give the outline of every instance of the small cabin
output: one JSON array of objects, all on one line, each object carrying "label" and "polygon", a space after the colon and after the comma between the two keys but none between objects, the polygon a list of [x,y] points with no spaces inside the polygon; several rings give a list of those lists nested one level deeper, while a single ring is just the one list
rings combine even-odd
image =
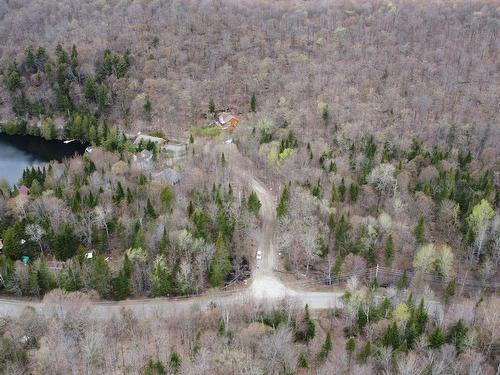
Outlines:
[{"label": "small cabin", "polygon": [[221,126],[228,126],[234,128],[238,125],[239,121],[236,117],[231,114],[225,113],[224,114],[220,114],[218,118],[218,121]]}]

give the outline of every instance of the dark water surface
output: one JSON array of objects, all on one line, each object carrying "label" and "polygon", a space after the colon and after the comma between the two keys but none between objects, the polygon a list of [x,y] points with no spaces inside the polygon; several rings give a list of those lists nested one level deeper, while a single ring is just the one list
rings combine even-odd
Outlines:
[{"label": "dark water surface", "polygon": [[47,141],[40,137],[0,134],[0,180],[5,179],[11,185],[16,184],[21,176],[23,171],[26,167],[54,160],[60,161],[76,154],[82,155],[86,146],[76,141],[66,144],[62,141],[56,140]]}]

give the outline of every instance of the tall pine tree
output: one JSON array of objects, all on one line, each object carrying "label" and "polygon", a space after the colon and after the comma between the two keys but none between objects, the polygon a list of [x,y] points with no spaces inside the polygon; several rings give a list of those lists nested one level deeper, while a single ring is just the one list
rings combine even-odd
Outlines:
[{"label": "tall pine tree", "polygon": [[211,285],[215,287],[222,286],[229,273],[231,270],[231,262],[229,257],[229,253],[226,246],[222,233],[219,233],[217,239],[215,248],[215,252],[212,259],[210,266],[209,278]]},{"label": "tall pine tree", "polygon": [[389,234],[386,241],[384,252],[384,261],[386,265],[387,266],[391,266],[394,256],[394,244],[392,234]]}]

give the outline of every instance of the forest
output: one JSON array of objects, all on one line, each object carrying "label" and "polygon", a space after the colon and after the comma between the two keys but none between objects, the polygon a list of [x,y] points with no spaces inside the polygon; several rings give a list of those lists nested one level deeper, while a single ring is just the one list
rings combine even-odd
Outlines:
[{"label": "forest", "polygon": [[[239,189],[233,189],[231,183],[220,184],[226,168],[224,160],[215,160],[215,166],[209,167],[211,160],[204,160],[205,169],[193,166],[207,157],[194,155],[184,166],[192,172],[178,186],[169,184],[164,172],[175,173],[157,160],[146,176],[143,161],[134,161],[131,153],[124,153],[120,156],[112,152],[94,150],[89,154],[60,163],[55,162],[42,169],[31,168],[24,172],[21,182],[30,189],[29,196],[3,185],[1,192],[3,241],[3,253],[0,257],[0,267],[3,278],[2,288],[10,294],[42,296],[56,287],[66,291],[96,291],[102,298],[123,299],[133,296],[165,296],[197,294],[208,286],[223,286],[224,282],[248,276],[248,233],[257,226],[260,203],[255,193]],[[19,260],[25,255],[31,260],[26,267]],[[156,155],[149,151],[151,160]],[[192,189],[184,189],[191,184]]]},{"label": "forest", "polygon": [[[27,307],[20,316],[0,318],[0,372],[11,374],[76,373],[185,374],[349,374],[496,374],[499,361],[500,216],[499,7],[494,1],[403,0],[277,1],[259,0],[117,1],[12,0],[0,4],[0,126],[0,132],[54,139],[77,139],[91,148],[83,155],[26,169],[16,187],[0,181],[0,293],[7,298],[32,298],[62,307],[49,315]],[[142,315],[126,307],[112,317],[96,318],[96,301],[132,301],[142,298],[199,296],[244,288],[268,269],[259,269],[262,238],[269,236],[273,250],[272,275],[283,284],[339,294],[341,307],[316,310],[299,300],[249,301],[243,306],[209,305]],[[133,142],[137,134],[182,141],[182,159],[173,158],[162,145],[149,141]],[[239,124],[228,131],[215,123],[224,112],[236,116]],[[256,179],[265,185],[271,205],[251,186]]]}]

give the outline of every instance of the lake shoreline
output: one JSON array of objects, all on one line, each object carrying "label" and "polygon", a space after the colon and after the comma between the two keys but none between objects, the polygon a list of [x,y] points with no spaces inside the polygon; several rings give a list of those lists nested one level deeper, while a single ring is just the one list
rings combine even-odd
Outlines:
[{"label": "lake shoreline", "polygon": [[67,141],[55,139],[47,140],[39,136],[24,134],[26,135],[17,134],[11,135],[1,131],[0,136],[0,179],[6,179],[9,185],[16,185],[21,177],[24,170],[29,167],[46,164],[54,160],[60,162],[67,158],[70,158],[76,155],[83,155],[88,145],[76,140],[66,143]]}]

